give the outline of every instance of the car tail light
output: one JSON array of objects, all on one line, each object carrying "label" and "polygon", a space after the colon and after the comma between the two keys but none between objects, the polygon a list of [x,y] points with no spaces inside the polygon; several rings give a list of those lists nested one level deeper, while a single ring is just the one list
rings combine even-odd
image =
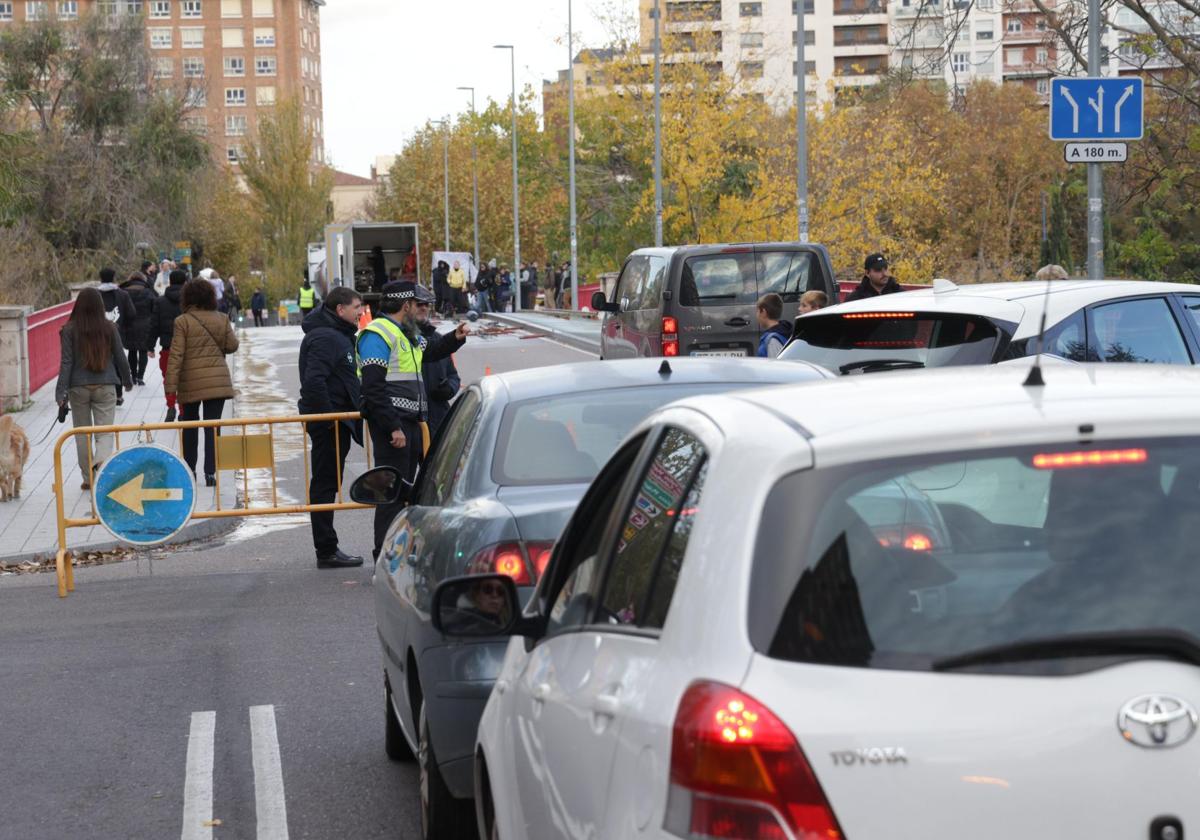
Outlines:
[{"label": "car tail light", "polygon": [[678,323],[675,317],[667,316],[662,317],[662,350],[663,356],[670,357],[679,356]]},{"label": "car tail light", "polygon": [[1033,459],[1033,467],[1040,469],[1059,469],[1085,467],[1137,464],[1146,463],[1148,456],[1145,449],[1126,449],[1124,450],[1101,450],[1036,454]]},{"label": "car tail light", "polygon": [[910,319],[915,318],[915,312],[864,312],[862,313],[848,313],[840,315],[844,319],[853,320],[876,319]]},{"label": "car tail light", "polygon": [[549,542],[532,542],[526,543],[512,541],[490,546],[477,553],[467,565],[465,574],[487,574],[494,573],[503,574],[513,579],[514,583],[519,586],[532,585],[541,575],[550,559],[553,543]]},{"label": "car tail light", "polygon": [[902,548],[912,551],[927,551],[943,547],[938,544],[933,535],[923,529],[911,526],[895,527],[875,528],[874,533],[879,544],[886,548]]},{"label": "car tail light", "polygon": [[765,706],[732,687],[709,682],[691,684],[681,701],[674,724],[671,759],[671,784],[665,829],[682,838],[744,838],[748,840],[829,840],[843,836],[827,800],[801,748],[788,728]]}]

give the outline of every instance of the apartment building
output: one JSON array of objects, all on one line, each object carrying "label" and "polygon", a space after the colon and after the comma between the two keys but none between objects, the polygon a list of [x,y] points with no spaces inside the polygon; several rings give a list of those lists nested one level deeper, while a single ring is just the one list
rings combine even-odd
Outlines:
[{"label": "apartment building", "polygon": [[974,80],[1004,81],[1003,62],[1004,14],[1001,4],[1011,0],[908,0],[897,0],[890,9],[893,66],[917,78],[943,80],[950,89],[963,89]]},{"label": "apartment building", "polygon": [[107,15],[141,15],[145,18],[154,78],[186,91],[191,111],[187,119],[193,130],[209,139],[215,156],[237,165],[245,138],[254,128],[258,119],[284,97],[295,96],[300,100],[304,124],[314,131],[314,162],[324,158],[320,45],[320,12],[326,0],[0,0],[0,27],[12,22],[50,19],[73,20],[92,11]]}]

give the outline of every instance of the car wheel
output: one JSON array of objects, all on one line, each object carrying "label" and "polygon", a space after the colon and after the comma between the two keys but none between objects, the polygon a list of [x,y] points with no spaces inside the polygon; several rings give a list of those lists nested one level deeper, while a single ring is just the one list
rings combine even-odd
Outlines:
[{"label": "car wheel", "polygon": [[451,795],[439,770],[431,741],[425,707],[422,703],[419,721],[418,760],[420,775],[421,830],[423,840],[474,840],[478,837],[474,811],[469,802],[461,802]]},{"label": "car wheel", "polygon": [[396,716],[390,685],[385,675],[385,699],[386,703],[385,746],[386,755],[391,761],[411,761],[414,757]]}]

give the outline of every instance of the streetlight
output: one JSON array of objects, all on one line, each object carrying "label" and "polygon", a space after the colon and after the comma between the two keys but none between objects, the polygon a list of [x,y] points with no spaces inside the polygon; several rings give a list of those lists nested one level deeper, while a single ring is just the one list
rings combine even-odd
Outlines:
[{"label": "streetlight", "polygon": [[[473,188],[473,218],[474,240],[474,256],[477,273],[480,268],[479,233],[478,218],[478,192],[477,169],[477,145],[475,135],[475,126],[473,122],[472,127],[472,166]],[[468,86],[458,86],[458,90],[471,92],[471,110],[473,118],[475,117],[475,88]]]},{"label": "streetlight", "polygon": [[575,155],[575,118],[574,114],[575,92],[573,69],[574,60],[573,49],[573,36],[572,1],[568,0],[568,44],[569,126],[568,134],[569,142],[569,219],[571,295],[572,309],[576,310],[580,309],[578,298],[577,245],[576,184]]},{"label": "streetlight", "polygon": [[805,7],[807,0],[793,0],[796,10],[797,30],[796,34],[797,48],[797,96],[796,100],[797,118],[797,189],[798,241],[805,244],[808,240],[809,228],[806,116],[805,17]]},{"label": "streetlight", "polygon": [[514,312],[519,312],[521,307],[520,252],[519,219],[518,168],[518,151],[515,70],[515,49],[513,45],[495,44],[494,49],[506,49],[510,51],[512,89],[511,100],[512,122],[511,133],[512,137],[513,203],[514,225],[514,270],[517,280],[514,298]]},{"label": "streetlight", "polygon": [[433,124],[441,125],[443,129],[444,149],[444,250],[450,252],[450,201],[448,167],[449,129],[450,125],[449,118],[440,120],[432,120]]},{"label": "streetlight", "polygon": [[654,160],[653,164],[655,197],[655,247],[662,247],[663,243],[662,165],[661,119],[661,56],[660,23],[661,13],[659,0],[655,0],[654,6],[651,12],[654,22],[653,48],[654,52],[654,78],[653,91],[654,113]]}]

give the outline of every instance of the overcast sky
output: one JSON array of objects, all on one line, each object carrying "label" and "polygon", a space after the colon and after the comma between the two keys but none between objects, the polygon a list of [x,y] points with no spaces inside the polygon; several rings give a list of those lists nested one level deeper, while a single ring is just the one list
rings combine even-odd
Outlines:
[{"label": "overcast sky", "polygon": [[[469,110],[469,92],[455,90],[458,85],[475,86],[477,107],[482,109],[488,98],[507,102],[511,88],[509,51],[491,49],[494,43],[514,44],[516,51],[516,77],[518,90],[532,84],[540,102],[541,82],[567,67],[567,0],[330,0],[322,12],[322,64],[326,150],[336,168],[366,177],[376,155],[399,152],[403,142],[428,120]],[[574,0],[575,48],[603,45],[607,30],[602,22],[613,4],[636,15],[637,0]]]}]

